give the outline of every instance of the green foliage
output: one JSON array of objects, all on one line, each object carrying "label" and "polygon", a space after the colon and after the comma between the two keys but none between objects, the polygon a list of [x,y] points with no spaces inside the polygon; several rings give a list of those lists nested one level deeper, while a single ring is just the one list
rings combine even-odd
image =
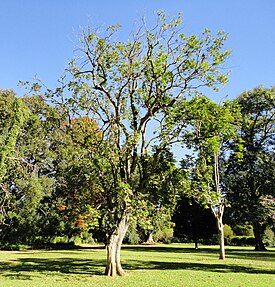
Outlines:
[{"label": "green foliage", "polygon": [[[242,141],[243,151],[242,161],[234,161],[235,148],[231,147],[233,154],[228,160],[228,164],[225,173],[225,183],[228,200],[232,208],[232,217],[235,221],[235,224],[239,222],[247,222],[252,225],[256,226],[266,224],[273,220],[274,210],[274,166],[274,131],[275,93],[274,88],[266,89],[260,87],[250,91],[246,92],[240,95],[236,100],[241,109],[242,118],[239,121],[238,134]],[[265,228],[261,227],[253,229],[256,234],[259,241],[262,235],[258,233]],[[259,245],[264,246],[259,242],[255,242]]]},{"label": "green foliage", "polygon": [[125,236],[124,242],[128,244],[138,244],[142,243],[142,240],[140,234],[137,229],[137,222],[132,221],[129,226],[129,227]]},{"label": "green foliage", "polygon": [[270,247],[274,247],[275,245],[275,235],[273,230],[269,227],[267,227],[264,233],[263,237],[263,241],[266,245],[266,246]]},{"label": "green foliage", "polygon": [[199,95],[190,100],[183,112],[180,110],[176,113],[173,121],[177,122],[181,116],[181,121],[188,123],[187,127],[182,130],[182,137],[185,144],[193,153],[193,155],[188,155],[182,162],[182,167],[189,178],[191,182],[189,188],[190,194],[204,205],[210,207],[221,203],[222,199],[222,192],[220,188],[222,172],[221,171],[221,160],[222,156],[228,153],[227,148],[228,143],[237,140],[239,147],[238,153],[241,153],[241,144],[236,133],[236,124],[240,116],[238,106],[232,102],[225,102],[221,104],[217,104],[211,101],[207,97]]},{"label": "green foliage", "polygon": [[231,238],[233,237],[234,233],[231,227],[232,226],[230,226],[226,224],[224,226],[224,236],[227,240],[227,242],[230,241]]},{"label": "green foliage", "polygon": [[232,227],[235,235],[240,236],[248,236],[252,237],[253,235],[253,227],[251,225],[247,225],[239,224],[237,225],[233,225]]},{"label": "green foliage", "polygon": [[2,125],[1,135],[2,147],[1,159],[4,166],[1,170],[2,176],[1,191],[3,195],[1,205],[2,224],[0,225],[1,233],[0,242],[28,243],[32,242],[41,230],[39,225],[45,214],[41,215],[42,202],[46,196],[50,195],[55,182],[54,178],[48,175],[52,172],[53,153],[50,151],[51,145],[50,141],[51,133],[54,129],[52,118],[53,110],[45,103],[43,98],[38,96],[32,97],[26,97],[17,99],[13,92],[3,91],[1,95],[0,107],[3,112],[1,117]]},{"label": "green foliage", "polygon": [[255,238],[252,236],[233,236],[230,241],[230,245],[235,246],[251,246],[255,245]]}]

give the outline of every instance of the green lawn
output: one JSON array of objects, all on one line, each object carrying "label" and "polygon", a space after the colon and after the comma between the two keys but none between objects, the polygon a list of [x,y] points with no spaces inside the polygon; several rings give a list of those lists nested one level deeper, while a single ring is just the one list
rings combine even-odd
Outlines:
[{"label": "green lawn", "polygon": [[206,286],[213,287],[242,287],[275,287],[275,249],[271,249],[267,252],[254,252],[251,248],[227,247],[227,260],[221,262],[218,258],[218,247],[203,246],[197,251],[193,250],[193,245],[179,244],[169,245],[139,246],[124,246],[122,253],[122,264],[129,274],[124,277],[108,278],[104,276],[105,250],[101,248],[84,248],[75,250],[29,251],[0,251],[1,258],[0,273],[0,286],[7,287],[41,287],[45,286],[62,287],[109,286],[130,287],[134,286],[143,287],[157,286],[162,287],[175,287],[179,286],[186,287],[202,287]]}]

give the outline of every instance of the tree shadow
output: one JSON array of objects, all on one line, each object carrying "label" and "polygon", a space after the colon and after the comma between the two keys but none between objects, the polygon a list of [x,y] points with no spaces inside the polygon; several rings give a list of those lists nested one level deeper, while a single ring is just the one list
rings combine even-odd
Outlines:
[{"label": "tree shadow", "polygon": [[151,261],[147,262],[143,261],[144,262],[134,262],[131,264],[123,264],[129,270],[143,269],[160,270],[181,270],[204,271],[208,272],[229,273],[237,273],[260,274],[275,274],[275,270],[258,269],[256,268],[237,265],[231,265],[233,264],[228,265],[220,263],[221,264],[201,263],[177,262],[167,262]]},{"label": "tree shadow", "polygon": [[15,279],[22,279],[28,280],[32,278],[29,272],[38,272],[42,274],[52,273],[56,272],[58,275],[58,273],[70,275],[72,274],[77,275],[90,275],[88,276],[97,275],[103,275],[104,273],[105,260],[90,260],[70,258],[47,259],[43,258],[22,258],[15,261],[0,265],[0,275],[1,275]]},{"label": "tree shadow", "polygon": [[[69,257],[63,258],[65,251],[51,251],[59,254],[60,258],[23,258],[8,262],[5,262],[0,265],[0,275],[8,277],[12,279],[30,280],[34,276],[46,274],[72,275],[85,275],[89,276],[98,275],[104,275],[105,260],[97,259],[95,260]],[[275,270],[265,269],[260,269],[234,264],[229,264],[225,261],[215,264],[208,263],[174,262],[152,261],[145,260],[131,259],[122,263],[124,270],[185,270],[226,273],[270,274],[275,274]],[[212,253],[217,253],[218,250],[211,248],[205,248],[194,251],[193,249],[182,247],[156,246],[124,246],[123,250],[129,251],[152,252],[178,253],[179,255],[185,253],[192,253],[196,252],[203,256],[208,256]],[[265,252],[258,252],[235,249],[228,250],[228,257],[234,257],[243,259],[260,260],[275,260],[275,251]],[[89,247],[90,250],[102,249],[102,247]],[[82,248],[74,251],[72,252],[81,252]],[[87,252],[87,257],[93,256]]]},{"label": "tree shadow", "polygon": [[261,251],[257,251],[251,250],[253,251],[241,250],[231,250],[233,249],[226,251],[227,256],[231,258],[235,258],[244,259],[249,260],[247,259],[254,260],[260,260],[271,261],[275,262],[275,250]]},{"label": "tree shadow", "polygon": [[[143,246],[123,246],[123,250],[142,252],[156,252],[179,253],[192,253],[205,254],[206,256],[210,254],[219,254],[219,248],[209,247],[203,247],[198,249],[185,247],[179,247],[159,246],[145,245]],[[254,251],[253,249],[249,250],[236,248],[226,249],[226,256],[231,257],[237,257],[243,259],[262,260],[275,261],[275,250],[259,251]]]}]

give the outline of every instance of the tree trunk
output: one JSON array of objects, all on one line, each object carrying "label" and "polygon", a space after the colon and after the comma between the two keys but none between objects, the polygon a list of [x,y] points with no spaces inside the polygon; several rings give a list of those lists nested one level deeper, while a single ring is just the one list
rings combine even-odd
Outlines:
[{"label": "tree trunk", "polygon": [[198,247],[198,238],[196,234],[194,237],[195,248],[197,251]]},{"label": "tree trunk", "polygon": [[219,259],[224,260],[225,258],[225,250],[224,233],[224,226],[222,222],[222,217],[218,218],[218,217],[216,218],[217,222],[218,231],[219,239],[219,243],[220,247],[219,254],[220,252]]},{"label": "tree trunk", "polygon": [[253,225],[253,231],[255,239],[255,250],[258,251],[266,251],[266,249],[262,241],[261,234],[261,227],[259,223],[257,222],[256,221]]},{"label": "tree trunk", "polygon": [[[216,219],[218,230],[219,240],[220,250],[220,254],[219,259],[224,260],[225,258],[225,253],[224,232],[223,217],[225,205],[224,204],[224,198],[220,197],[217,207],[212,207],[212,211]],[[219,152],[214,152],[214,166],[215,182],[217,195],[223,196],[222,195],[220,188],[220,183],[219,162]]]},{"label": "tree trunk", "polygon": [[146,244],[153,244],[154,242],[153,236],[153,232],[150,232],[148,238],[146,242]]},{"label": "tree trunk", "polygon": [[129,215],[124,214],[121,220],[118,225],[114,231],[109,237],[107,241],[107,265],[105,271],[105,275],[110,276],[115,276],[117,275],[122,276],[126,274],[126,273],[123,269],[120,262],[120,255],[122,243],[129,225]]}]

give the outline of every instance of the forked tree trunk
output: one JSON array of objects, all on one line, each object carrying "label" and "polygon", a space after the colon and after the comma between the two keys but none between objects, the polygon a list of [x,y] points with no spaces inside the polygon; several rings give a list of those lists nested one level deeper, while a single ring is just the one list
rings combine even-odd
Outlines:
[{"label": "forked tree trunk", "polygon": [[122,276],[126,274],[121,265],[120,258],[121,249],[122,243],[129,225],[129,215],[125,214],[124,214],[121,220],[118,225],[114,231],[110,236],[108,239],[107,244],[107,265],[105,271],[105,275],[110,276],[115,276],[117,275]]},{"label": "forked tree trunk", "polygon": [[261,227],[259,223],[257,222],[256,221],[253,225],[253,231],[255,239],[255,250],[258,251],[266,251],[266,249],[263,243],[261,236]]},{"label": "forked tree trunk", "polygon": [[[223,217],[225,205],[224,204],[224,198],[221,197],[218,204],[216,208],[212,208],[213,213],[216,219],[218,231],[219,239],[220,250],[219,252],[220,254],[219,259],[224,260],[225,258],[225,253],[224,232]],[[222,196],[222,194],[220,188],[220,183],[219,162],[219,152],[214,152],[214,169],[215,179],[216,191],[218,195]]]}]

